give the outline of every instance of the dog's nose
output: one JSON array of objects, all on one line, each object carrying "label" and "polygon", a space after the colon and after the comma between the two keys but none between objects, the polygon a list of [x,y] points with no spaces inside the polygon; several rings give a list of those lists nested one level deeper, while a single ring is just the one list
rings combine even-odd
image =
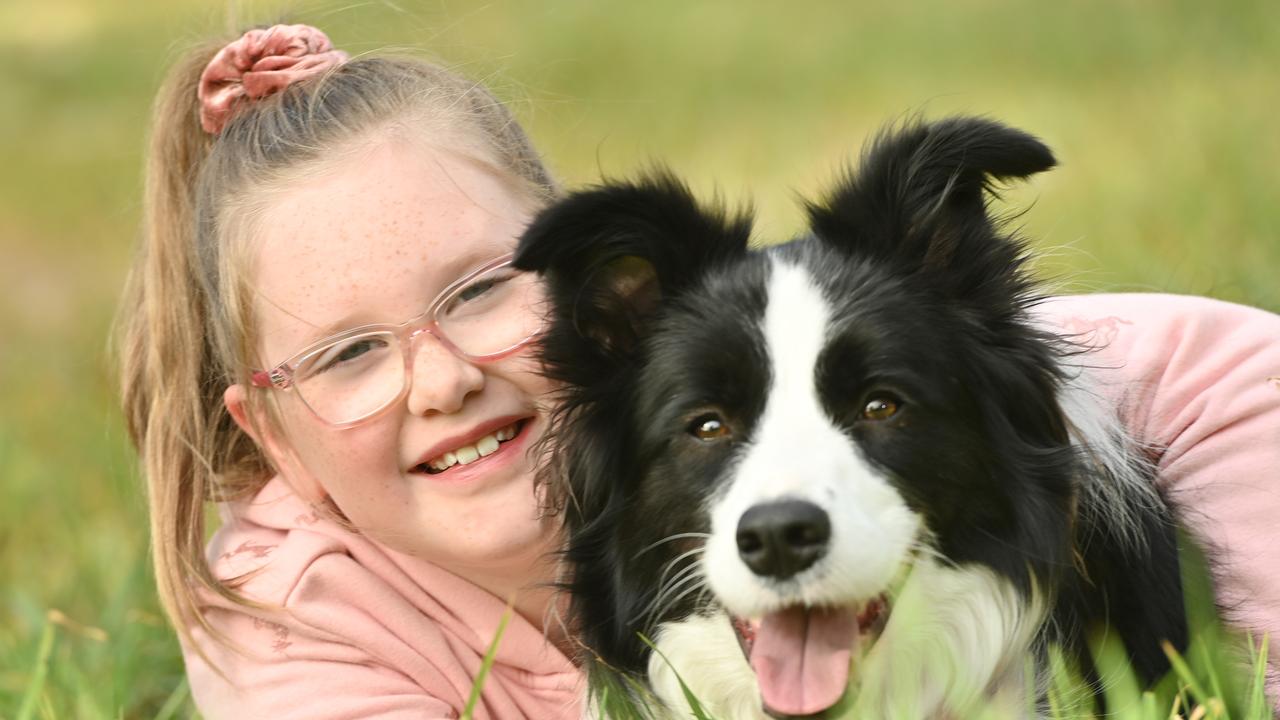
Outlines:
[{"label": "dog's nose", "polygon": [[799,500],[785,500],[750,507],[741,517],[737,528],[736,539],[740,557],[751,570],[758,575],[778,579],[785,579],[810,567],[825,554],[831,533],[830,521],[826,512],[813,503]]}]

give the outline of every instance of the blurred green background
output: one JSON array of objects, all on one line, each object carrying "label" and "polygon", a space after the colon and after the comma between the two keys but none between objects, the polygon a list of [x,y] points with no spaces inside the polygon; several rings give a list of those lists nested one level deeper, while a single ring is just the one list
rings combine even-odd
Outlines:
[{"label": "blurred green background", "polygon": [[1015,207],[1034,206],[1021,220],[1044,253],[1041,269],[1063,290],[1151,290],[1204,294],[1280,311],[1280,76],[1280,3],[1270,0],[1221,2],[1128,0],[1035,3],[989,0],[765,2],[487,2],[397,0],[305,3],[109,2],[105,0],[2,0],[0,12],[0,489],[0,718],[16,717],[23,705],[37,717],[164,717],[189,714],[177,649],[152,596],[143,488],[118,415],[106,347],[109,327],[137,233],[143,146],[150,98],[170,60],[191,41],[280,18],[317,24],[349,52],[412,48],[454,65],[507,98],[567,185],[626,174],[657,159],[668,163],[707,196],[716,190],[732,203],[755,202],[761,239],[782,239],[799,229],[795,196],[822,188],[880,123],[917,112],[931,118],[955,111],[988,114],[1039,134],[1057,151],[1062,167],[1007,196]]}]

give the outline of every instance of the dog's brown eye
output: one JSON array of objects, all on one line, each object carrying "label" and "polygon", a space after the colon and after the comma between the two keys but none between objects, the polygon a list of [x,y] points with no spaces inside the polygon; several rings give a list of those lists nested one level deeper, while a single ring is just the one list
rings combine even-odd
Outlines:
[{"label": "dog's brown eye", "polygon": [[885,420],[893,416],[899,411],[900,401],[894,396],[887,394],[876,394],[867,399],[861,414],[862,419],[876,421]]},{"label": "dog's brown eye", "polygon": [[729,427],[718,414],[708,413],[698,417],[689,425],[689,432],[700,440],[711,441],[727,438],[731,435]]}]

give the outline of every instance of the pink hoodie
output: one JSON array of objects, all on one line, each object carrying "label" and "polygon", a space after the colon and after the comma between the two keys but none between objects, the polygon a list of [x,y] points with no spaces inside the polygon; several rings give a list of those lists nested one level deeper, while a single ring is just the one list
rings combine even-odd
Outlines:
[{"label": "pink hoodie", "polygon": [[1098,349],[1083,361],[1099,369],[1100,391],[1117,404],[1125,424],[1136,439],[1155,450],[1159,485],[1192,535],[1213,548],[1215,591],[1228,620],[1239,628],[1270,635],[1269,694],[1280,710],[1280,548],[1280,316],[1252,308],[1204,298],[1150,294],[1096,295],[1056,298],[1042,307],[1046,319],[1075,340]]},{"label": "pink hoodie", "polygon": [[[421,720],[458,717],[465,706],[476,675],[506,608],[505,603],[474,585],[427,562],[399,554],[319,516],[277,477],[249,502],[224,510],[228,520],[210,542],[208,554],[216,576],[226,579],[254,571],[240,591],[255,600],[282,608],[257,610],[207,596],[204,612],[211,625],[245,651],[241,654],[196,629],[194,639],[226,677],[221,676],[190,647],[184,648],[188,677],[198,707],[207,720],[391,718]],[[514,613],[500,641],[475,717],[499,720],[579,718],[582,673],[528,621]]]},{"label": "pink hoodie", "polygon": [[[226,676],[220,676],[190,648],[185,649],[189,679],[197,703],[207,719],[456,718],[465,704],[475,675],[505,608],[504,603],[468,582],[423,561],[403,556],[319,518],[277,478],[251,501],[233,508],[209,547],[210,564],[220,579],[257,571],[241,588],[247,595],[284,610],[256,610],[211,598],[204,612],[213,626],[246,651],[241,655],[196,630],[195,639]],[[1173,500],[1184,523],[1218,548],[1217,591],[1235,624],[1280,639],[1280,316],[1228,303],[1189,297],[1133,294],[1054,298],[1041,307],[1047,323],[1098,349],[1087,363],[1100,368],[1101,392],[1117,403],[1132,433],[1157,450],[1161,486]],[[549,720],[580,717],[581,673],[528,622],[516,615],[506,629],[476,717]],[[1273,699],[1280,693],[1280,652],[1272,652],[1271,680]]]}]

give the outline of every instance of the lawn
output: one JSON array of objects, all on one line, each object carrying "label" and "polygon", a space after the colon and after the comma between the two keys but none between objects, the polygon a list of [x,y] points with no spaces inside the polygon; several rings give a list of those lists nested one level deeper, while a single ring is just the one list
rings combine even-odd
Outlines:
[{"label": "lawn", "polygon": [[178,48],[223,29],[284,18],[316,23],[352,53],[404,49],[436,57],[487,83],[514,108],[568,186],[626,174],[659,160],[669,164],[701,192],[759,208],[761,241],[783,240],[798,229],[797,196],[825,186],[879,124],[911,114],[984,113],[1039,134],[1057,151],[1062,167],[1007,196],[1044,255],[1040,269],[1063,291],[1146,290],[1203,294],[1280,311],[1280,131],[1280,5],[1273,1],[1087,0],[1062,4],[990,0],[747,2],[461,2],[457,0],[211,4],[189,0],[152,3],[99,0],[5,0],[0,16],[0,414],[0,718],[149,718],[189,716],[179,654],[153,596],[143,489],[115,402],[107,332],[137,232],[144,134],[151,95]]}]

